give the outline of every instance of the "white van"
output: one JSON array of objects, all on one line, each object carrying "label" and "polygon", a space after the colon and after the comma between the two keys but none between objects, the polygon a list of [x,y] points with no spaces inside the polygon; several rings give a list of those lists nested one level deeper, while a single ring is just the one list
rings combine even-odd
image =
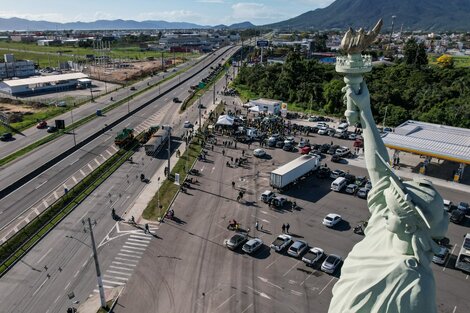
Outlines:
[{"label": "white van", "polygon": [[339,125],[337,129],[337,132],[343,132],[348,130],[349,124],[347,123],[343,123],[339,124]]},{"label": "white van", "polygon": [[331,184],[331,190],[338,192],[340,192],[347,184],[347,182],[346,178],[342,177],[337,177]]}]

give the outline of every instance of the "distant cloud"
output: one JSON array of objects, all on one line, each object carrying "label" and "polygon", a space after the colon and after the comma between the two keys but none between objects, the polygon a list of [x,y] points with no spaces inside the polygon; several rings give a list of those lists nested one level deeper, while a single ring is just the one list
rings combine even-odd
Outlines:
[{"label": "distant cloud", "polygon": [[148,12],[139,14],[137,20],[163,20],[171,22],[193,22],[201,19],[201,15],[195,12],[187,10],[174,10],[170,11]]},{"label": "distant cloud", "polygon": [[234,20],[243,21],[249,20],[250,21],[256,23],[257,21],[262,22],[276,21],[288,17],[282,13],[278,10],[267,6],[265,4],[257,3],[240,2],[232,5],[232,17]]},{"label": "distant cloud", "polygon": [[213,3],[220,4],[224,3],[224,0],[198,0],[195,2],[204,3]]}]

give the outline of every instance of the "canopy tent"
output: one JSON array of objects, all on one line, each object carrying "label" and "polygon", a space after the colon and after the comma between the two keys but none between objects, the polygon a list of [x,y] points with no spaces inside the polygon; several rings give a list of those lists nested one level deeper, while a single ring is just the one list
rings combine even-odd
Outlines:
[{"label": "canopy tent", "polygon": [[256,112],[259,113],[260,111],[260,110],[259,106],[253,106],[248,109],[248,110],[252,112]]},{"label": "canopy tent", "polygon": [[220,125],[231,126],[234,124],[234,118],[231,117],[227,115],[221,115],[218,119],[216,125]]},{"label": "canopy tent", "polygon": [[246,108],[249,108],[254,106],[256,105],[251,102],[246,102],[248,103],[244,103],[242,106]]}]

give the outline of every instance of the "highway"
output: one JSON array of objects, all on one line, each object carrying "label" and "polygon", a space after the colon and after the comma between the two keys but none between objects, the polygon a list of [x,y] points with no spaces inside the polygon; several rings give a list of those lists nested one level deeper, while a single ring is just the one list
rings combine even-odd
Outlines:
[{"label": "highway", "polygon": [[[178,88],[154,102],[91,142],[18,189],[14,192],[2,199],[0,206],[0,214],[2,218],[0,224],[0,229],[9,224],[10,230],[18,229],[21,225],[30,220],[64,193],[64,188],[70,188],[70,181],[74,181],[82,177],[103,162],[103,157],[107,157],[116,150],[113,144],[114,137],[117,131],[125,127],[135,127],[144,122],[148,126],[157,124],[156,121],[151,121],[150,116],[154,119],[163,114],[170,108],[179,105],[172,102],[173,97],[184,99],[188,94],[189,86],[197,83],[210,72],[203,71]],[[46,161],[59,154],[65,149],[73,146],[72,135],[65,135],[38,149],[26,157],[12,164],[1,172],[0,186],[4,186],[14,181],[28,172],[38,167]],[[103,118],[107,120],[96,119],[78,129],[76,133],[77,142],[89,136],[104,126],[104,122],[115,120],[127,114],[127,106],[124,105],[110,112]],[[161,87],[161,92],[173,86],[212,61],[213,55],[182,75],[164,83]],[[131,105],[131,110],[155,97],[159,87],[136,97]],[[178,110],[171,110],[171,113],[176,114]],[[0,240],[5,236],[5,229]],[[33,212],[30,216],[26,212]]]},{"label": "highway", "polygon": [[[94,265],[90,257],[89,234],[83,232],[82,219],[89,217],[97,223],[94,229],[96,241],[100,243],[99,254],[103,272],[107,275],[112,275],[112,266],[119,267],[120,260],[115,260],[117,250],[124,236],[134,236],[133,240],[143,240],[142,245],[158,238],[145,236],[142,231],[113,221],[110,212],[113,206],[121,216],[135,202],[145,185],[136,177],[143,172],[149,177],[166,163],[164,150],[155,158],[146,156],[141,148],[134,156],[134,163],[127,162],[105,182],[52,231],[0,280],[0,312],[64,312],[76,300],[82,301],[91,294],[96,287]],[[171,99],[167,102],[163,102],[161,106],[167,105],[170,109],[162,110],[158,105],[152,108],[163,112],[156,118],[159,123],[169,123],[175,127],[175,137],[172,143],[173,151],[179,147],[178,137],[185,131],[182,127],[184,120],[197,121],[198,111],[193,107],[179,117],[177,110],[171,109],[173,105]],[[212,92],[208,92],[201,101],[207,105],[212,102]],[[171,96],[183,96],[187,89],[182,87]],[[225,78],[218,82],[216,90],[221,90],[225,85]],[[75,296],[72,300],[68,300],[65,290],[73,291]],[[131,241],[130,247],[143,248],[137,242]],[[139,122],[143,116],[147,116],[143,110],[142,115],[134,121]],[[106,139],[99,144],[106,147]],[[109,234],[109,241],[105,240]]]},{"label": "highway", "polygon": [[[142,89],[147,87],[147,84],[153,85],[167,77],[174,74],[179,73],[192,66],[199,61],[204,59],[208,56],[204,54],[201,58],[195,59],[189,61],[176,67],[177,72],[172,72],[174,69],[170,69],[167,73],[161,72],[152,77],[148,77],[132,85],[127,86],[105,95],[95,98],[95,102],[89,102],[74,109],[72,113],[68,112],[47,121],[49,125],[54,125],[54,120],[59,119],[64,120],[66,125],[70,125],[73,117],[73,121],[76,122],[81,119],[96,113],[96,109],[102,109],[112,103],[111,98],[112,96],[114,101],[118,101],[137,92]],[[0,141],[0,159],[15,152],[39,140],[40,139],[49,135],[45,129],[38,129],[34,126],[22,131],[25,136],[17,134],[14,136],[15,140],[7,142]],[[135,91],[130,90],[131,86],[136,87]],[[3,165],[0,170],[6,167]]]}]

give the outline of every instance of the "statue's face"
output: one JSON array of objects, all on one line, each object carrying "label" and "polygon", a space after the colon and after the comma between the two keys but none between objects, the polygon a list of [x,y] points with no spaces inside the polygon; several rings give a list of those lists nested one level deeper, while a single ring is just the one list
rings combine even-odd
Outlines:
[{"label": "statue's face", "polygon": [[400,204],[395,193],[394,194],[393,188],[388,188],[384,193],[387,206],[388,210],[385,211],[382,216],[384,217],[387,229],[392,232],[398,234],[402,234],[409,231],[410,225],[414,225],[416,222],[412,216],[404,216],[399,214],[403,212],[403,209]]}]

